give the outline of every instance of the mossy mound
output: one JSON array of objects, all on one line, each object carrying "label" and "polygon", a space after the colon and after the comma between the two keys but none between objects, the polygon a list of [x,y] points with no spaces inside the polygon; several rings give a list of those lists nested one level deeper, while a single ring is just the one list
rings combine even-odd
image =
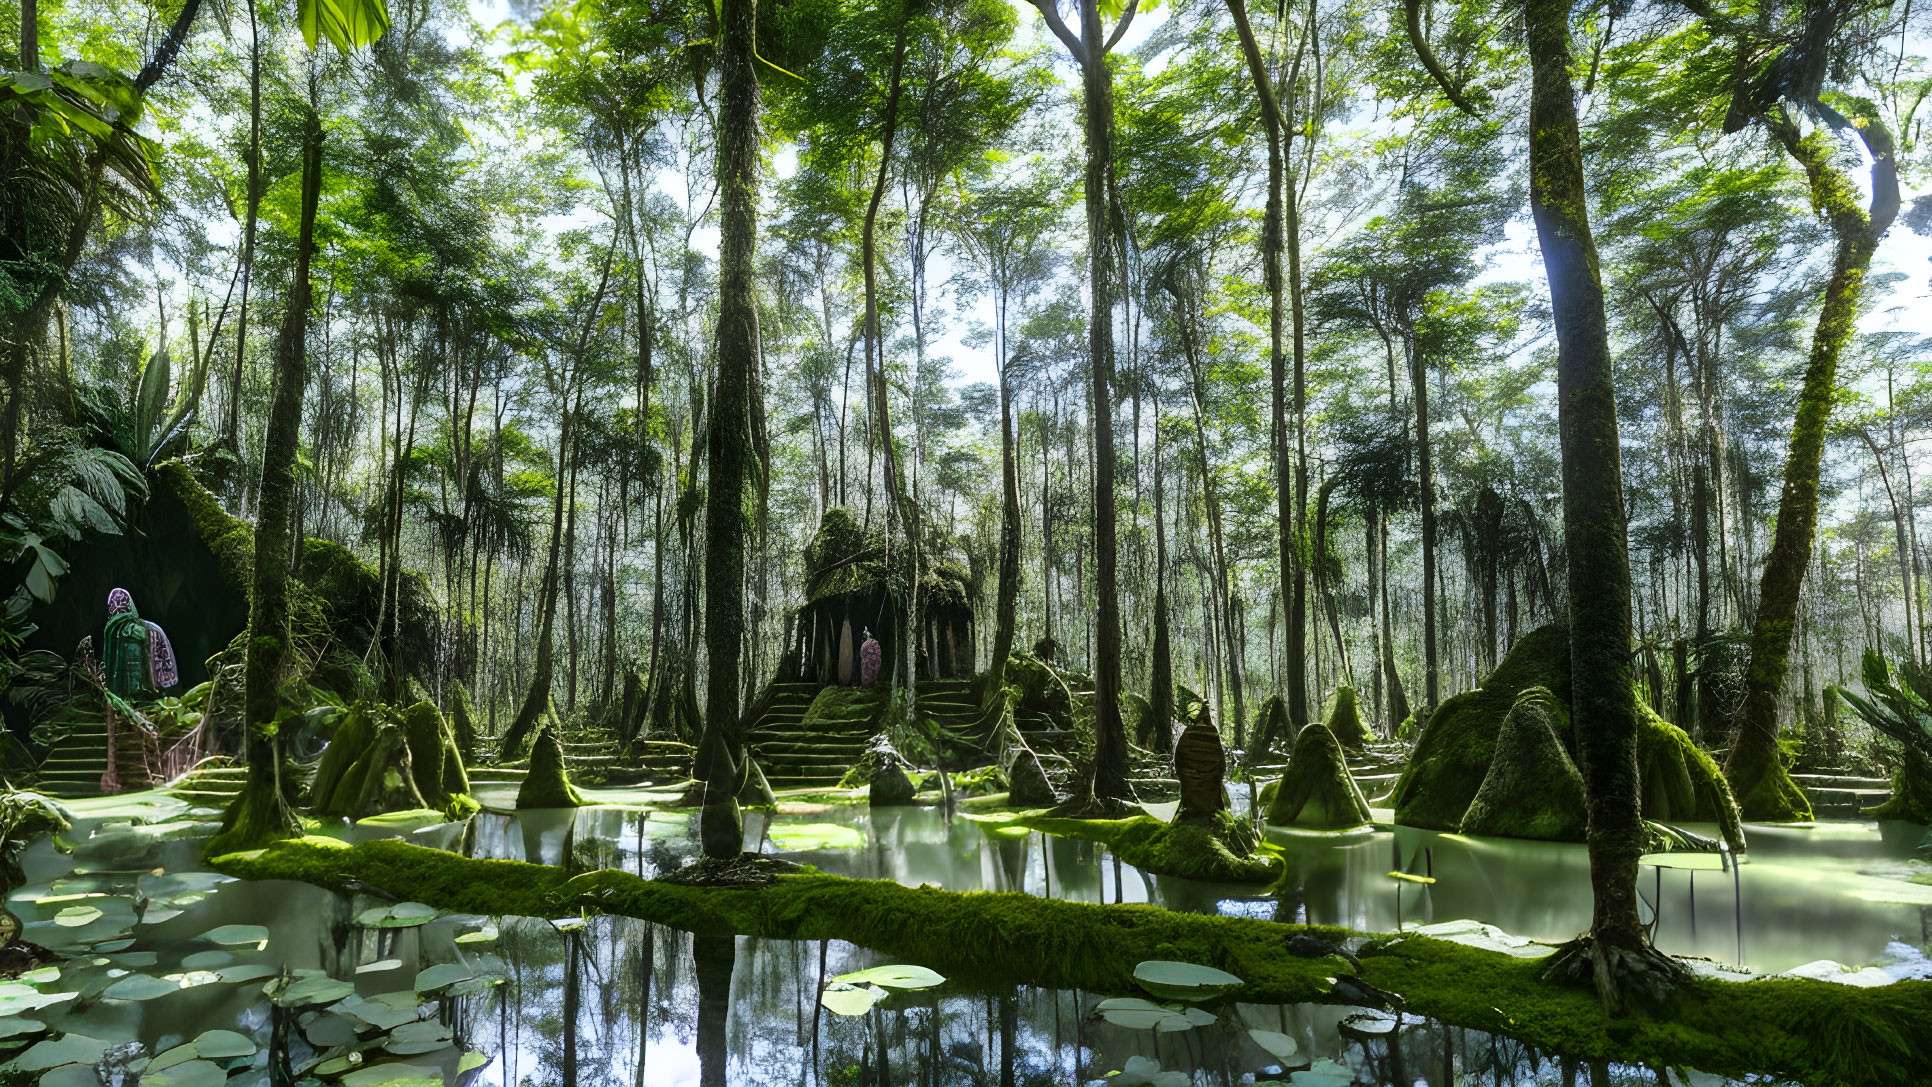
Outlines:
[{"label": "mossy mound", "polygon": [[606,869],[574,876],[563,868],[500,860],[478,860],[393,840],[350,846],[333,839],[306,838],[218,858],[214,868],[240,878],[298,880],[342,890],[373,887],[448,911],[483,915],[576,916],[587,910],[638,918],[703,935],[742,935],[792,941],[840,940],[869,948],[888,961],[923,965],[961,982],[1082,990],[1107,995],[1137,994],[1134,966],[1148,960],[1179,960],[1227,970],[1244,982],[1230,999],[1256,1004],[1349,1003],[1358,990],[1333,984],[1343,972],[1403,999],[1408,1013],[1506,1036],[1579,1061],[1698,1069],[1713,1075],[1793,1080],[1823,1087],[1909,1087],[1932,1081],[1932,982],[1914,980],[1860,989],[1804,978],[1771,978],[1746,982],[1698,978],[1686,984],[1665,1011],[1608,1013],[1590,988],[1556,984],[1541,977],[1546,962],[1408,933],[1362,945],[1358,964],[1290,952],[1290,939],[1306,934],[1334,943],[1357,934],[1343,929],[1294,925],[1254,918],[1182,913],[1143,904],[1111,905],[1054,900],[1020,893],[958,892],[810,873],[782,874],[757,886],[690,887]]},{"label": "mossy mound", "polygon": [[341,714],[310,787],[311,809],[316,815],[359,819],[392,811],[426,808],[442,811],[451,818],[463,818],[480,809],[470,796],[467,775],[448,725],[432,703],[424,701],[402,710],[371,703],[356,703]]},{"label": "mossy mound", "polygon": [[[1503,723],[1524,689],[1546,687],[1551,697],[1546,708],[1552,731],[1574,760],[1574,731],[1569,712],[1570,674],[1566,628],[1553,624],[1529,632],[1520,639],[1482,687],[1446,698],[1430,717],[1390,798],[1398,824],[1456,832],[1490,772]],[[1659,821],[1705,821],[1718,823],[1734,849],[1742,849],[1743,836],[1736,803],[1718,765],[1680,730],[1638,701],[1638,753],[1644,818]]]},{"label": "mossy mound", "polygon": [[1378,739],[1360,716],[1357,693],[1352,686],[1344,684],[1336,688],[1324,717],[1323,723],[1342,746],[1350,750],[1359,750]]},{"label": "mossy mound", "polygon": [[1177,818],[1172,824],[1144,814],[1121,819],[1083,819],[1024,812],[976,819],[1055,835],[1100,843],[1126,863],[1147,873],[1212,882],[1235,883],[1268,883],[1281,874],[1280,857],[1259,847],[1259,835],[1248,820],[1226,810],[1209,815]]},{"label": "mossy mound", "polygon": [[1583,780],[1572,758],[1557,737],[1552,726],[1552,697],[1546,688],[1534,687],[1524,690],[1502,723],[1489,770],[1458,827],[1463,834],[1575,841],[1583,840],[1587,824]]},{"label": "mossy mound", "polygon": [[1296,826],[1317,829],[1336,829],[1362,825],[1370,821],[1369,805],[1348,770],[1341,744],[1324,724],[1310,724],[1298,735],[1287,767],[1268,804],[1267,823],[1278,826]]},{"label": "mossy mound", "polygon": [[541,729],[533,742],[529,770],[519,790],[516,803],[517,809],[536,808],[559,808],[583,806],[584,800],[568,779],[566,764],[556,725],[553,721]]}]

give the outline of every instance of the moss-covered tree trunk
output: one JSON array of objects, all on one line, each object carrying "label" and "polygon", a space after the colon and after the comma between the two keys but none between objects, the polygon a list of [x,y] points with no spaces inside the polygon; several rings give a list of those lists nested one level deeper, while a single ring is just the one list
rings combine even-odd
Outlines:
[{"label": "moss-covered tree trunk", "polygon": [[[1284,343],[1286,303],[1282,270],[1284,209],[1283,197],[1286,175],[1283,121],[1274,92],[1273,79],[1262,56],[1244,0],[1226,0],[1260,109],[1268,156],[1268,187],[1260,246],[1264,282],[1269,298],[1271,448],[1275,469],[1279,584],[1288,620],[1287,656],[1290,673],[1300,678],[1301,690],[1295,693],[1294,702],[1305,705],[1305,637],[1300,630],[1302,615],[1297,610],[1301,568],[1295,542],[1295,503],[1289,479],[1287,350]],[[1237,717],[1242,714],[1241,696],[1236,693]]]},{"label": "moss-covered tree trunk", "polygon": [[[1002,495],[1000,538],[992,657],[987,669],[985,684],[987,705],[1000,697],[1007,659],[1012,650],[1016,634],[1017,610],[1022,554],[1022,529],[1017,477],[1018,473],[1012,410],[1012,392],[1005,365],[1006,360],[1002,357],[999,375]],[[1000,343],[1004,345],[1004,306],[1000,318]]]},{"label": "moss-covered tree trunk", "polygon": [[1093,433],[1091,487],[1096,597],[1094,629],[1095,747],[1082,801],[1089,814],[1113,813],[1131,799],[1125,728],[1120,710],[1122,653],[1118,587],[1118,545],[1114,494],[1116,467],[1113,421],[1114,313],[1117,261],[1111,242],[1117,235],[1112,219],[1114,115],[1112,75],[1105,56],[1128,28],[1137,6],[1128,5],[1110,35],[1103,30],[1097,0],[1077,0],[1079,29],[1077,34],[1061,19],[1054,0],[1033,0],[1036,7],[1082,69],[1084,150],[1083,192],[1088,236],[1088,285],[1091,300],[1088,343],[1090,367],[1089,402]]},{"label": "moss-covered tree trunk", "polygon": [[1118,594],[1113,413],[1113,322],[1115,258],[1105,240],[1115,236],[1108,221],[1113,178],[1113,87],[1096,0],[1080,0],[1081,36],[1089,46],[1082,64],[1086,147],[1084,190],[1089,236],[1089,283],[1092,299],[1089,328],[1090,398],[1094,453],[1091,508],[1095,554],[1096,615],[1095,632],[1095,746],[1090,792],[1101,802],[1129,801],[1127,744],[1121,710],[1121,632]]},{"label": "moss-covered tree trunk", "polygon": [[1745,819],[1800,822],[1812,818],[1809,802],[1785,770],[1777,745],[1778,703],[1789,668],[1789,652],[1804,575],[1816,530],[1820,468],[1839,359],[1856,326],[1858,304],[1878,233],[1888,224],[1875,224],[1860,205],[1859,189],[1830,162],[1834,143],[1822,127],[1804,138],[1779,106],[1763,119],[1784,149],[1805,171],[1814,207],[1830,226],[1837,240],[1834,259],[1805,372],[1789,446],[1772,545],[1762,575],[1743,704],[1737,716],[1736,739],[1724,767]]},{"label": "moss-covered tree trunk", "polygon": [[736,797],[738,772],[743,760],[738,684],[743,638],[747,475],[753,453],[750,439],[751,399],[758,349],[755,283],[760,92],[755,64],[756,0],[721,0],[720,91],[716,158],[721,212],[719,313],[716,334],[717,367],[708,440],[709,478],[705,507],[704,614],[707,659],[705,720],[695,768],[702,784],[701,847],[706,858],[730,860],[742,852],[742,824]]},{"label": "moss-covered tree trunk", "polygon": [[1587,800],[1588,844],[1594,905],[1589,954],[1572,961],[1589,969],[1606,1001],[1617,1001],[1622,953],[1642,953],[1648,944],[1637,906],[1636,879],[1643,838],[1636,747],[1638,712],[1631,670],[1631,599],[1616,406],[1602,283],[1589,219],[1579,129],[1571,77],[1570,0],[1529,0],[1524,10],[1532,78],[1529,118],[1531,207],[1550,292],[1559,349],[1557,382],[1562,467],[1564,540],[1568,557],[1572,714]]},{"label": "moss-covered tree trunk", "polygon": [[323,133],[319,116],[311,108],[303,128],[301,196],[295,263],[288,301],[276,344],[276,380],[265,434],[254,539],[251,602],[244,670],[247,782],[225,814],[221,832],[208,842],[209,855],[257,847],[275,839],[299,835],[300,824],[288,803],[281,783],[279,750],[274,723],[291,654],[291,562],[296,496],[296,469],[307,366],[306,343],[311,296],[309,275],[319,195]]},{"label": "moss-covered tree trunk", "polygon": [[1173,723],[1175,714],[1169,604],[1166,588],[1167,552],[1163,469],[1159,436],[1161,415],[1157,398],[1154,407],[1155,435],[1153,448],[1155,551],[1152,651],[1152,672],[1149,689],[1149,712],[1154,750],[1164,755],[1171,754],[1173,747]]},{"label": "moss-covered tree trunk", "polygon": [[516,716],[497,744],[497,757],[501,760],[513,759],[548,708],[554,672],[554,628],[559,594],[560,572],[565,525],[566,485],[572,453],[573,415],[566,391],[559,435],[556,487],[553,503],[551,530],[537,604],[538,631],[531,679]]}]

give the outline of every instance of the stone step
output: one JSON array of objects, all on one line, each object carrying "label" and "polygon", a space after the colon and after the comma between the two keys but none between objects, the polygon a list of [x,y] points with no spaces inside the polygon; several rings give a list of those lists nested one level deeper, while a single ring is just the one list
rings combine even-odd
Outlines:
[{"label": "stone step", "polygon": [[857,757],[856,753],[840,752],[831,752],[811,754],[789,753],[775,754],[753,749],[760,762],[773,766],[793,768],[818,767],[839,767],[841,773],[856,763]]},{"label": "stone step", "polygon": [[834,774],[813,774],[801,775],[767,772],[767,783],[775,790],[782,790],[806,788],[823,788],[836,786],[844,777],[843,772]]},{"label": "stone step", "polygon": [[1879,789],[1889,791],[1892,787],[1892,782],[1886,778],[1861,777],[1848,775],[1806,774],[1795,773],[1790,775],[1794,782],[1805,787],[1870,790]]},{"label": "stone step", "polygon": [[1804,792],[1814,808],[1814,814],[1825,815],[1856,815],[1863,809],[1884,804],[1892,797],[1890,788],[1871,789],[1805,788]]},{"label": "stone step", "polygon": [[468,776],[473,786],[480,784],[509,784],[520,783],[527,775],[528,771],[524,768],[490,767],[481,767],[468,770]]},{"label": "stone step", "polygon": [[748,738],[748,742],[757,743],[787,742],[808,744],[817,743],[866,743],[875,734],[873,730],[809,730],[790,729],[766,732],[761,730]]}]

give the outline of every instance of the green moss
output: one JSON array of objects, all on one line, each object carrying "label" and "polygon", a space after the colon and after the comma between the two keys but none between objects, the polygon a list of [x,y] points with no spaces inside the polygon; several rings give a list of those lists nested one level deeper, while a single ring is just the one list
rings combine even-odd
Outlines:
[{"label": "green moss", "polygon": [[[301,839],[216,859],[215,869],[243,878],[299,880],[339,889],[369,885],[446,910],[492,915],[567,916],[587,909],[648,920],[704,935],[739,935],[788,940],[844,940],[961,980],[1132,995],[1134,965],[1152,959],[1194,962],[1229,971],[1245,982],[1232,998],[1251,1003],[1348,1003],[1329,980],[1352,969],[1332,958],[1304,959],[1287,952],[1287,937],[1309,931],[1333,940],[1351,933],[1247,918],[1178,913],[1146,905],[1105,905],[1060,901],[1015,893],[959,892],[814,874],[780,875],[769,885],[725,888],[676,885],[605,869],[572,878],[560,868],[509,861],[478,860],[390,840],[350,847],[331,839]],[[1932,1081],[1932,982],[1913,980],[1865,990],[1794,977],[1751,981],[1693,980],[1665,1010],[1611,1017],[1592,991],[1543,981],[1542,962],[1413,935],[1372,942],[1360,952],[1362,979],[1402,998],[1408,1013],[1505,1035],[1585,1061],[1682,1067],[1728,1076],[1767,1075],[1829,1087],[1902,1087]]]},{"label": "green moss", "polygon": [[553,722],[540,729],[533,743],[529,769],[518,793],[516,804],[518,809],[580,807],[584,801],[568,779],[565,759],[557,732],[557,725]]},{"label": "green moss", "polygon": [[[360,792],[362,775],[367,767],[358,768],[357,763],[368,750],[376,737],[376,728],[371,719],[372,708],[363,703],[349,708],[338,721],[334,733],[322,755],[310,787],[311,809],[318,815],[351,815],[347,808]],[[353,772],[355,783],[344,790],[345,783]]]},{"label": "green moss", "polygon": [[450,708],[449,721],[460,759],[459,765],[463,765],[475,757],[477,734],[472,703],[466,686],[460,683],[452,683],[450,687]]},{"label": "green moss", "polygon": [[1078,819],[1028,812],[968,817],[994,827],[1023,828],[1057,836],[1099,842],[1127,864],[1153,874],[1215,882],[1240,883],[1267,883],[1281,875],[1280,858],[1256,844],[1256,834],[1243,818],[1226,811],[1167,823],[1144,814],[1122,819]]},{"label": "green moss", "polygon": [[1328,829],[1358,826],[1371,821],[1368,804],[1347,767],[1341,744],[1325,725],[1311,723],[1298,735],[1286,770],[1266,799],[1267,821],[1270,825]]},{"label": "green moss", "polygon": [[1903,748],[1901,760],[1891,775],[1892,795],[1885,803],[1866,810],[1863,814],[1876,819],[1899,820],[1925,825],[1932,824],[1932,765],[1928,765],[1928,760],[1914,748]]},{"label": "green moss", "polygon": [[1461,833],[1565,841],[1584,841],[1587,817],[1582,776],[1552,727],[1554,700],[1547,688],[1531,687],[1523,691],[1503,721],[1490,768],[1461,822]]},{"label": "green moss", "polygon": [[1342,746],[1351,750],[1359,750],[1377,738],[1360,717],[1357,694],[1352,686],[1344,684],[1338,687],[1332,697],[1323,723]]},{"label": "green moss", "polygon": [[[1445,699],[1430,718],[1390,798],[1399,824],[1455,832],[1490,772],[1501,727],[1520,693],[1531,687],[1545,687],[1552,697],[1546,707],[1553,733],[1574,759],[1575,735],[1571,718],[1568,640],[1564,627],[1552,624],[1523,635],[1483,686]],[[1664,721],[1639,700],[1638,747],[1644,817],[1658,821],[1690,820],[1718,822],[1734,849],[1741,849],[1744,841],[1736,804],[1717,765],[1682,731]]]}]

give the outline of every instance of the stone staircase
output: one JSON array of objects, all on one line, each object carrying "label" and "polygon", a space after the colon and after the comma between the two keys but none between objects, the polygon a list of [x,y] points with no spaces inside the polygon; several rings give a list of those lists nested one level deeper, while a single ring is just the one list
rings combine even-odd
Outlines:
[{"label": "stone staircase", "polygon": [[747,732],[747,745],[774,790],[835,786],[862,757],[878,727],[884,707],[884,693],[874,689],[823,687],[808,683],[776,683],[768,691],[764,711]]},{"label": "stone staircase", "polygon": [[63,798],[81,798],[101,795],[100,780],[106,768],[108,739],[104,720],[76,721],[67,736],[55,742],[41,762],[35,786],[36,790],[51,796]]},{"label": "stone staircase", "polygon": [[1888,779],[1864,777],[1832,773],[1795,773],[1791,776],[1804,792],[1817,818],[1859,818],[1863,809],[1883,804],[1891,798],[1892,784]]},{"label": "stone staircase", "polygon": [[202,761],[166,787],[166,792],[197,807],[225,809],[243,788],[247,778],[247,767],[225,756],[212,756]]}]

